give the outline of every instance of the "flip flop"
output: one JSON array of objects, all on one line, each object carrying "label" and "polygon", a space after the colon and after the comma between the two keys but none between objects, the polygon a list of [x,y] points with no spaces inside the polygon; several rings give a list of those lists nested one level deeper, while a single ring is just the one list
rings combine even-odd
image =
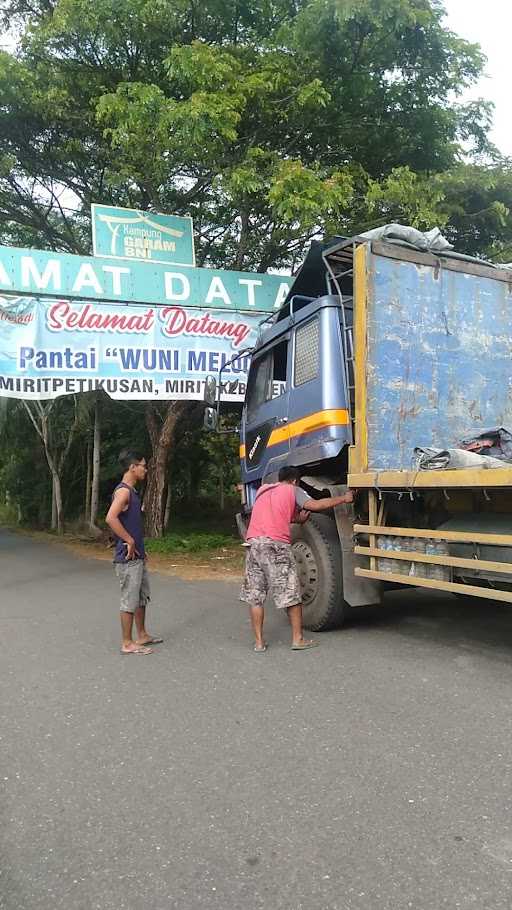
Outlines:
[{"label": "flip flop", "polygon": [[261,646],[255,645],[254,648],[254,652],[257,653],[264,653],[267,649],[267,644],[265,643]]},{"label": "flip flop", "polygon": [[154,636],[153,638],[153,636],[144,642],[136,642],[136,644],[141,646],[143,647],[149,645],[153,645],[161,643],[163,643],[164,639],[160,637]]},{"label": "flip flop", "polygon": [[297,644],[292,644],[291,650],[300,651],[308,650],[318,646],[319,642],[312,640],[307,640]]},{"label": "flip flop", "polygon": [[154,652],[151,650],[153,649],[141,646],[138,646],[132,649],[126,650],[121,648],[120,651],[121,655],[140,654],[150,654]]}]

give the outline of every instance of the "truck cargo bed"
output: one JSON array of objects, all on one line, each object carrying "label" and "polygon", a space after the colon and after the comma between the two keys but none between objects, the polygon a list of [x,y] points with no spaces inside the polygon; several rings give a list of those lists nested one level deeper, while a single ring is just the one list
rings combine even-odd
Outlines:
[{"label": "truck cargo bed", "polygon": [[355,250],[355,295],[354,318],[356,357],[356,444],[350,462],[350,483],[354,486],[422,487],[457,486],[512,486],[512,469],[480,470],[414,471],[414,447],[455,448],[472,428],[496,426],[512,427],[512,272],[464,260],[440,258],[389,244],[366,243]]},{"label": "truck cargo bed", "polygon": [[490,488],[512,487],[512,464],[510,468],[485,470],[466,469],[462,470],[410,471],[369,471],[349,474],[349,485],[354,488],[399,489],[406,489],[471,488],[477,487]]}]

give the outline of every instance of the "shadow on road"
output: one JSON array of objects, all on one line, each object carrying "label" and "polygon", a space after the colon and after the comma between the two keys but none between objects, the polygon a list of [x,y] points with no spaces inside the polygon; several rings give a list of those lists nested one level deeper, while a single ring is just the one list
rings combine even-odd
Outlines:
[{"label": "shadow on road", "polygon": [[347,629],[373,629],[398,633],[412,638],[470,650],[499,649],[501,659],[505,654],[512,662],[512,605],[497,602],[439,594],[427,594],[422,591],[393,592],[385,596],[382,606],[353,609]]}]

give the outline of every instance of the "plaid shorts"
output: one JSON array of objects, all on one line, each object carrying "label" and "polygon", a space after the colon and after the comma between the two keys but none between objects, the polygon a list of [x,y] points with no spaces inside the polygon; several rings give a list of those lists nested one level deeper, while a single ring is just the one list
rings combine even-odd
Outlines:
[{"label": "plaid shorts", "polygon": [[302,594],[296,564],[291,545],[283,542],[275,541],[269,538],[262,537],[251,539],[246,559],[245,577],[240,595],[241,600],[255,606],[263,606],[268,594],[270,593],[278,609],[284,609],[301,604]]}]

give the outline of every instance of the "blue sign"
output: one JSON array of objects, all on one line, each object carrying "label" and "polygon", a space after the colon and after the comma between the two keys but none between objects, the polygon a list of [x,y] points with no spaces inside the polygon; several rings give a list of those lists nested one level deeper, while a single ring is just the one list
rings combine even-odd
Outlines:
[{"label": "blue sign", "polygon": [[243,402],[250,357],[246,350],[255,344],[261,315],[233,312],[211,308],[199,310],[175,302],[161,307],[110,304],[54,298],[0,297],[0,396],[40,400],[102,389],[114,399],[179,399],[202,400],[206,375],[217,372],[233,358],[223,375],[222,400],[235,402]]},{"label": "blue sign", "polygon": [[98,258],[77,256],[70,254],[0,246],[0,294],[68,297],[123,303],[136,303],[159,305],[176,304],[182,307],[195,307],[260,313],[277,311],[286,297],[293,279],[287,276],[198,268],[181,268],[146,262],[122,260],[110,262]]},{"label": "blue sign", "polygon": [[93,250],[95,256],[110,258],[134,260],[184,266],[195,266],[195,257],[192,218],[172,215],[166,215],[103,205],[91,205]]}]

